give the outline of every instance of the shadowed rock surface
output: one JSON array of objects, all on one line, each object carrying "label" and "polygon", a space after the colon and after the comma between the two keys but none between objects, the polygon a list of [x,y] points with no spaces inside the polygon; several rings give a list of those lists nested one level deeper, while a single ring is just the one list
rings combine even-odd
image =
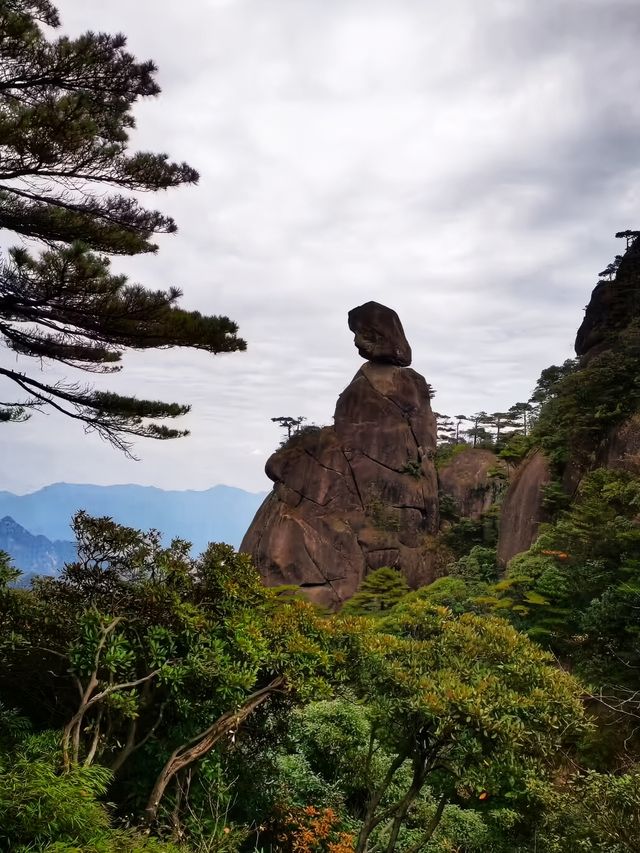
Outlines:
[{"label": "shadowed rock surface", "polygon": [[337,400],[333,426],[303,430],[269,458],[265,470],[275,486],[259,510],[242,543],[241,550],[250,554],[267,585],[297,584],[312,601],[334,608],[353,594],[369,570],[392,565],[402,572],[412,588],[434,580],[433,557],[428,548],[429,538],[437,533],[439,525],[437,479],[433,460],[436,440],[436,424],[430,405],[429,386],[421,375],[409,368],[387,363],[366,362]]},{"label": "shadowed rock surface", "polygon": [[640,240],[636,240],[634,244],[627,250],[612,281],[600,281],[592,292],[590,300],[585,310],[585,316],[576,336],[575,351],[584,366],[590,359],[609,345],[611,334],[620,331],[628,325],[631,320],[637,317],[640,306]]},{"label": "shadowed rock surface", "polygon": [[506,467],[493,451],[487,449],[470,447],[459,452],[449,461],[442,465],[438,473],[440,492],[452,499],[457,514],[462,518],[478,519],[491,509],[497,498],[503,481],[489,475],[493,471],[500,470],[507,474]]},{"label": "shadowed rock surface", "polygon": [[359,354],[364,358],[373,362],[406,367],[410,365],[412,360],[412,353],[399,318],[395,311],[373,300],[351,310],[348,315],[348,327],[355,333],[354,342]]},{"label": "shadowed rock surface", "polygon": [[542,488],[550,482],[550,472],[547,460],[541,451],[536,451],[518,468],[509,487],[502,504],[500,516],[500,528],[497,552],[499,562],[504,566],[514,556],[527,550],[535,540],[540,523],[545,519],[542,503]]},{"label": "shadowed rock surface", "polygon": [[627,471],[636,475],[640,475],[640,414],[636,414],[612,429],[597,459],[597,464],[604,467]]}]

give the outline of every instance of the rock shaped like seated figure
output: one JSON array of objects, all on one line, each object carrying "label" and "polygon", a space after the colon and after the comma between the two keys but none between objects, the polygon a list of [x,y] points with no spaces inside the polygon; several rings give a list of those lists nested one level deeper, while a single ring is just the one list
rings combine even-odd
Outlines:
[{"label": "rock shaped like seated figure", "polygon": [[432,581],[436,573],[432,541],[438,530],[438,488],[434,460],[437,428],[430,404],[430,388],[422,376],[407,366],[411,361],[411,351],[396,312],[372,301],[349,312],[349,322],[360,354],[368,359],[338,399],[333,426],[301,432],[268,459],[265,472],[275,484],[253,521],[240,548],[251,555],[267,585],[296,584],[309,599],[334,609],[355,592],[368,572],[386,565],[397,569],[413,588]]}]

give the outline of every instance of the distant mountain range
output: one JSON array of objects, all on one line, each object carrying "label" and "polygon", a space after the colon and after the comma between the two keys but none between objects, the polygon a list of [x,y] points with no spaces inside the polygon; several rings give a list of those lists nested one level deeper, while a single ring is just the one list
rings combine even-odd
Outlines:
[{"label": "distant mountain range", "polygon": [[[16,541],[24,541],[23,559],[30,547],[17,528],[33,538],[46,537],[50,544],[40,543],[41,547],[55,550],[69,546],[73,537],[70,521],[76,511],[83,509],[92,515],[110,517],[119,523],[142,529],[154,528],[160,531],[167,543],[175,536],[193,542],[193,553],[200,553],[210,541],[226,542],[237,548],[266,493],[251,493],[237,488],[219,485],[203,491],[166,491],[158,488],[135,485],[104,486],[56,483],[24,496],[0,491],[0,519],[7,523],[4,537],[18,536]],[[0,539],[0,548],[13,555],[12,550]]]},{"label": "distant mountain range", "polygon": [[0,550],[4,551],[12,557],[13,564],[22,571],[25,576],[36,574],[45,575],[57,574],[61,570],[65,563],[73,561],[76,557],[76,549],[74,543],[69,541],[51,541],[43,535],[34,536],[10,517],[6,516],[0,520]]}]

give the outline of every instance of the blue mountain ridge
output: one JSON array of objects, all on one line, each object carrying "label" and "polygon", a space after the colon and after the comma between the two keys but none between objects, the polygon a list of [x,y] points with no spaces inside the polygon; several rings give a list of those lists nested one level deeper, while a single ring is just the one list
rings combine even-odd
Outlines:
[{"label": "blue mountain ridge", "polygon": [[66,563],[76,560],[76,548],[74,542],[57,540],[53,541],[42,535],[33,535],[9,516],[0,519],[0,550],[8,553],[12,560],[13,565],[21,571],[26,578],[33,575],[53,575],[58,573]]},{"label": "blue mountain ridge", "polygon": [[8,516],[32,534],[45,536],[50,540],[72,540],[73,535],[70,525],[71,518],[81,508],[96,516],[109,516],[119,523],[136,528],[159,530],[167,543],[175,536],[192,542],[194,553],[200,553],[210,541],[226,542],[237,548],[266,493],[252,493],[233,487],[218,485],[206,490],[172,491],[132,484],[108,486],[81,484],[56,483],[29,494],[19,495],[4,491],[0,493],[0,518]]}]

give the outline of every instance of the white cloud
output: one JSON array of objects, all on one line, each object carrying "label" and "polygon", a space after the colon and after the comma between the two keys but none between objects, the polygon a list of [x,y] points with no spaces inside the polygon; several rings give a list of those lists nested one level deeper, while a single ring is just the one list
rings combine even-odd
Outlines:
[{"label": "white cloud", "polygon": [[637,225],[640,178],[637,155],[640,126],[638,44],[640,21],[635,0],[289,0],[193,0],[189,5],[61,0],[64,30],[101,29],[127,32],[131,50],[142,59],[152,55],[159,66],[163,95],[139,107],[135,143],[188,160],[201,171],[201,184],[160,197],[156,204],[176,216],[179,235],[161,239],[158,256],[116,260],[113,265],[152,287],[177,284],[185,290],[184,305],[235,318],[250,346],[247,353],[214,358],[187,352],[129,355],[124,373],[109,382],[117,390],[192,402],[189,440],[136,447],[144,461],[132,464],[62,419],[35,417],[28,425],[2,428],[7,453],[0,462],[0,486],[21,490],[59,479],[101,482],[133,481],[177,488],[202,488],[220,481],[254,489],[264,487],[263,461],[280,438],[271,416],[300,413],[317,422],[329,422],[337,396],[360,365],[345,321],[348,309],[371,298],[399,311],[414,351],[414,365],[437,389],[436,409],[453,412],[501,408],[527,396],[542,368],[571,355],[572,340],[598,270],[620,249],[611,238],[616,229]]}]

